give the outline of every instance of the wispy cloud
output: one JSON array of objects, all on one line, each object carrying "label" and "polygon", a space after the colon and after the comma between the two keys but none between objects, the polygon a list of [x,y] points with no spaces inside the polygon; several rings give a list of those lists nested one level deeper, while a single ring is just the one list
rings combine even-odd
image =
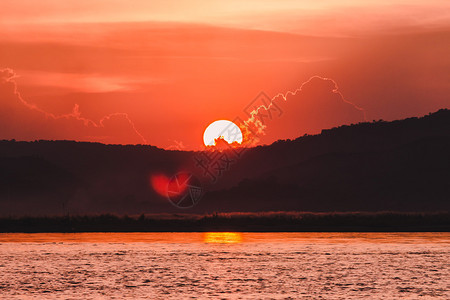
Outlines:
[{"label": "wispy cloud", "polygon": [[[345,124],[356,123],[363,121],[367,121],[366,110],[346,99],[339,90],[337,83],[333,79],[317,76],[313,76],[294,90],[278,94],[271,99],[270,103],[256,107],[250,114],[251,116],[240,125],[244,135],[244,140],[249,144],[253,144],[261,139],[271,127],[277,128],[276,132],[279,137],[286,136],[286,132],[289,138],[294,138],[306,133],[315,133],[319,132],[323,129]],[[272,120],[272,116],[275,112],[279,112],[279,118]],[[283,106],[283,111],[279,108]]]},{"label": "wispy cloud", "polygon": [[[3,124],[3,127],[9,129],[7,132],[3,131],[3,138],[14,137],[25,137],[37,139],[45,138],[60,139],[90,140],[95,141],[102,140],[107,143],[115,140],[120,143],[120,139],[116,139],[116,135],[121,135],[125,132],[117,129],[120,128],[130,131],[140,139],[142,143],[147,143],[146,139],[138,130],[128,114],[121,112],[113,113],[103,116],[100,120],[96,121],[83,117],[77,103],[69,113],[57,115],[46,111],[34,104],[27,102],[18,92],[15,80],[18,76],[11,68],[0,69],[1,87],[0,92],[1,100],[0,105],[5,108],[3,112],[14,116],[13,124]],[[42,130],[34,136],[28,135],[39,127]],[[5,115],[2,121],[8,121]],[[26,126],[34,126],[31,130]]]}]

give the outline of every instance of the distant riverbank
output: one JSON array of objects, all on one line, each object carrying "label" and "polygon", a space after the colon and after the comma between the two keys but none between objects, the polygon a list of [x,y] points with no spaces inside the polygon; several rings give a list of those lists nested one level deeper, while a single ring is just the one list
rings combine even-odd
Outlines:
[{"label": "distant riverbank", "polygon": [[44,232],[197,232],[220,231],[261,232],[450,232],[450,213],[446,212],[426,213],[404,213],[390,212],[368,213],[360,212],[338,213],[273,212],[265,212],[263,213],[216,213],[204,215],[176,214],[148,214],[136,216],[123,216],[107,214],[101,215],[77,216],[12,217],[0,218],[0,232],[23,232],[27,233]]}]

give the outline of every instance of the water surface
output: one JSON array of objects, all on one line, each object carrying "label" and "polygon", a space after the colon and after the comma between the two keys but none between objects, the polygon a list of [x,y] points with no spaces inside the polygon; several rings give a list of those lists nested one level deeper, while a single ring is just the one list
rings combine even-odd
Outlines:
[{"label": "water surface", "polygon": [[180,299],[187,298],[270,299],[302,298],[307,299],[359,299],[367,297],[389,299],[441,298],[450,300],[450,233],[85,233],[63,234],[46,233],[42,234],[0,234],[0,296],[6,299],[45,298],[77,299],[120,298]]}]

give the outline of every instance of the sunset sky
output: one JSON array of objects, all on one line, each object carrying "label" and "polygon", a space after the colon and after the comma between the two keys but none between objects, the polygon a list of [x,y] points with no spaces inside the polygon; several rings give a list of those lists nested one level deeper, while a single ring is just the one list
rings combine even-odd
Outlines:
[{"label": "sunset sky", "polygon": [[312,1],[198,1],[40,0],[1,0],[0,8],[0,139],[32,140],[41,139],[61,139],[110,143],[149,144],[168,149],[202,149],[204,129],[212,122],[220,119],[248,121],[251,116],[248,108],[263,91],[277,106],[261,133],[260,143],[270,143],[278,139],[293,138],[339,125],[382,119],[389,120],[423,115],[441,108],[450,108],[450,2],[445,0],[341,1],[334,0]]}]

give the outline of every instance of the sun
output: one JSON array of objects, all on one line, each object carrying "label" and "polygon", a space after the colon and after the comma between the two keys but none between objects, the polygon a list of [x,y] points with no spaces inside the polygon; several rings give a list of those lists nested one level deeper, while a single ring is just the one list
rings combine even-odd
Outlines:
[{"label": "sun", "polygon": [[234,123],[230,121],[226,120],[217,120],[210,124],[205,130],[203,137],[203,139],[205,146],[213,146],[216,144],[215,140],[221,138],[229,144],[236,142],[241,144],[243,140],[243,136],[241,131],[239,127]]}]

